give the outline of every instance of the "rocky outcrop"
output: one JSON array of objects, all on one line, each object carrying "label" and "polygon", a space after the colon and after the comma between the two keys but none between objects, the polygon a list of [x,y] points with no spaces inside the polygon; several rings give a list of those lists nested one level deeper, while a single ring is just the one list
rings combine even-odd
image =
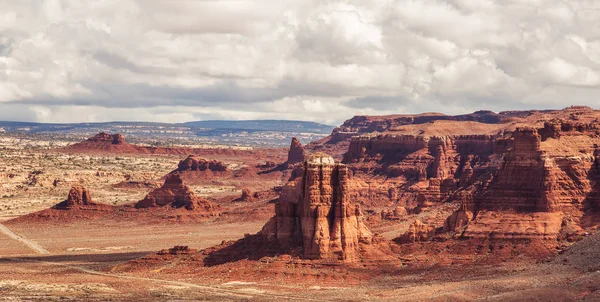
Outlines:
[{"label": "rocky outcrop", "polygon": [[420,220],[415,220],[409,227],[408,231],[404,234],[395,240],[400,243],[411,243],[421,241],[426,241],[432,239],[436,234],[436,227],[430,224],[424,223]]},{"label": "rocky outcrop", "polygon": [[105,204],[97,203],[93,201],[89,192],[85,187],[81,186],[73,186],[69,191],[67,199],[55,205],[52,209],[65,210],[83,208],[99,208],[97,209],[106,208],[110,208],[110,206]]},{"label": "rocky outcrop", "polygon": [[474,214],[466,208],[466,204],[463,204],[459,210],[455,211],[452,215],[448,216],[448,217],[444,223],[443,230],[445,232],[457,232],[462,230],[474,219]]},{"label": "rocky outcrop", "polygon": [[193,254],[198,252],[197,250],[189,248],[188,246],[174,246],[174,247],[167,249],[163,249],[156,254],[161,255],[188,255]]},{"label": "rocky outcrop", "polygon": [[361,258],[361,251],[373,241],[373,235],[363,223],[359,204],[349,198],[349,170],[345,165],[335,163],[332,157],[322,154],[313,154],[305,161],[303,175],[287,184],[282,190],[280,200],[276,207],[276,215],[263,228],[260,234],[270,241],[277,242],[283,246],[295,246],[300,245],[303,249],[303,257],[310,259],[325,259],[332,258],[345,261],[355,261]]},{"label": "rocky outcrop", "polygon": [[202,212],[209,214],[218,214],[218,206],[203,198],[196,196],[194,192],[188,187],[183,182],[180,175],[176,173],[168,175],[162,187],[161,187],[150,192],[146,197],[135,204],[135,208],[183,208],[187,210]]},{"label": "rocky outcrop", "polygon": [[238,200],[242,202],[251,202],[255,200],[253,195],[251,191],[248,189],[243,189],[242,192],[241,196]]},{"label": "rocky outcrop", "polygon": [[296,137],[293,137],[291,143],[288,154],[288,158],[287,162],[289,165],[293,165],[304,162],[305,153],[305,150],[303,146],[300,142]]},{"label": "rocky outcrop", "polygon": [[[474,183],[479,176],[489,173],[495,169],[497,158],[501,156],[495,153],[498,147],[496,141],[502,134],[490,135],[423,136],[418,135],[381,134],[358,136],[351,139],[349,148],[344,158],[344,162],[349,165],[352,170],[367,175],[375,174],[395,181],[386,181],[389,185],[404,186],[401,206],[418,205],[417,212],[426,210],[432,206],[438,205],[446,201],[461,187],[465,187]],[[369,188],[375,188],[374,184],[369,184]],[[392,188],[383,188],[387,190]]]},{"label": "rocky outcrop", "polygon": [[209,160],[198,157],[194,155],[189,155],[187,158],[179,162],[178,167],[176,171],[182,172],[187,171],[202,171],[223,172],[228,170],[226,165],[220,161],[214,160]]},{"label": "rocky outcrop", "polygon": [[408,214],[408,212],[405,207],[396,207],[395,209],[391,210],[384,210],[380,213],[383,219],[392,220],[399,220],[406,217]]}]

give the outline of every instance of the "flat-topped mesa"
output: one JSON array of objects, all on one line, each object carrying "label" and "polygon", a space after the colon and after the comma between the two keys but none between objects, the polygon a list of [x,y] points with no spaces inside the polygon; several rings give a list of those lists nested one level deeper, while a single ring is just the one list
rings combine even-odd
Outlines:
[{"label": "flat-topped mesa", "polygon": [[88,142],[109,142],[116,145],[121,144],[125,144],[125,137],[121,134],[111,134],[113,135],[103,132],[101,132],[92,137],[87,139]]},{"label": "flat-topped mesa", "polygon": [[446,115],[439,113],[426,113],[411,115],[366,116],[356,116],[346,121],[340,126],[334,129],[332,134],[341,133],[351,133],[358,134],[362,133],[383,132],[400,126],[420,124],[430,123],[436,121],[471,121],[490,124],[502,123],[507,121],[509,114],[498,114],[491,111],[482,110],[468,114],[457,115],[453,116]]},{"label": "flat-topped mesa", "polygon": [[196,196],[192,190],[184,184],[179,173],[168,174],[162,187],[154,190],[147,194],[146,197],[135,204],[135,208],[152,208],[159,207],[184,208],[188,210],[192,210],[211,213],[216,213],[218,210],[217,206],[208,200]]},{"label": "flat-topped mesa", "polygon": [[181,172],[188,171],[204,171],[223,172],[228,170],[227,166],[223,162],[215,160],[209,160],[202,158],[200,158],[194,155],[190,155],[185,159],[180,161],[178,165],[177,171]]},{"label": "flat-topped mesa", "polygon": [[295,137],[293,137],[291,143],[288,154],[288,157],[287,164],[290,165],[298,164],[303,162],[305,157],[305,150],[303,146],[299,140]]},{"label": "flat-topped mesa", "polygon": [[260,234],[271,241],[277,242],[285,247],[291,247],[299,245],[303,246],[303,256],[308,259],[335,259],[345,261],[356,261],[360,259],[360,253],[366,245],[372,244],[373,236],[363,222],[359,204],[349,199],[349,170],[345,165],[335,163],[334,159],[326,154],[317,153],[309,156],[305,161],[303,175],[287,184],[283,189],[279,202],[276,206],[275,216],[264,226]]}]

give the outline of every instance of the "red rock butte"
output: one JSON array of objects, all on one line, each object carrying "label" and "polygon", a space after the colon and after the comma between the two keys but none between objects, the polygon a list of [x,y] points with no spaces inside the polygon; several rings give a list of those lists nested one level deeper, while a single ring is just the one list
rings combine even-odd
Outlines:
[{"label": "red rock butte", "polygon": [[135,204],[135,208],[183,208],[187,210],[205,213],[212,215],[216,215],[219,211],[218,206],[214,204],[210,201],[195,195],[195,193],[187,186],[183,182],[179,173],[168,174],[162,187],[156,189],[147,194],[146,197]]},{"label": "red rock butte", "polygon": [[304,163],[304,173],[301,177],[291,181],[284,187],[279,201],[276,205],[276,214],[263,228],[260,234],[272,242],[276,242],[285,247],[302,246],[303,250],[303,256],[308,259],[334,259],[346,261],[356,261],[362,258],[361,253],[373,243],[373,235],[365,225],[363,219],[359,204],[355,201],[351,200],[348,194],[349,178],[349,170],[345,165],[336,163],[332,157],[318,152],[308,157]]},{"label": "red rock butte", "polygon": [[125,137],[121,134],[111,134],[113,135],[103,132],[101,132],[92,137],[87,139],[88,142],[106,142],[117,145],[120,144],[126,144],[125,139]]},{"label": "red rock butte", "polygon": [[69,209],[82,208],[105,207],[111,207],[108,205],[94,202],[91,197],[91,195],[87,189],[82,186],[73,186],[69,191],[67,199],[55,205],[52,209]]}]

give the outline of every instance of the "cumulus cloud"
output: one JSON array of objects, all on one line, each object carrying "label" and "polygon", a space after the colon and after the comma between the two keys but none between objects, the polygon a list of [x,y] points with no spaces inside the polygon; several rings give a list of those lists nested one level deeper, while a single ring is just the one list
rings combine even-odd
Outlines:
[{"label": "cumulus cloud", "polygon": [[186,0],[154,1],[130,0],[78,1],[69,0],[3,0],[0,21],[0,119],[54,122],[133,120],[172,122],[213,118],[234,119],[275,118],[308,120],[336,124],[356,114],[413,113],[435,111],[451,114],[470,112],[482,109],[501,110],[539,108],[559,108],[574,104],[597,106],[600,87],[600,4],[593,0],[502,1],[438,0],[315,1],[257,0],[234,1]]}]

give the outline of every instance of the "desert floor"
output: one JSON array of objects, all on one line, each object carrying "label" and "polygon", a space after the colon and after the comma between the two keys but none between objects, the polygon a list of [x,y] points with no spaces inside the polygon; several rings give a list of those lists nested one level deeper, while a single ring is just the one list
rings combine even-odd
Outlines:
[{"label": "desert floor", "polygon": [[[116,205],[134,202],[140,199],[148,192],[147,188],[115,189],[114,185],[127,179],[160,183],[160,178],[173,169],[181,158],[164,156],[101,156],[57,154],[40,149],[44,142],[27,142],[2,139],[0,143],[0,177],[2,184],[0,194],[0,301],[156,301],[248,301],[306,300],[311,301],[351,301],[378,300],[401,301],[469,301],[474,300],[497,301],[559,301],[579,299],[600,300],[600,271],[583,269],[556,261],[537,263],[526,261],[509,262],[499,265],[457,265],[418,267],[409,265],[358,284],[345,284],[343,279],[336,281],[304,283],[221,279],[208,276],[197,278],[154,272],[149,276],[138,273],[118,273],[110,271],[113,266],[177,245],[184,245],[199,249],[210,247],[227,240],[242,238],[246,233],[256,233],[266,221],[261,219],[240,221],[216,218],[194,223],[166,221],[162,223],[138,221],[134,219],[104,219],[63,222],[11,223],[10,219],[50,207],[65,198],[71,184],[83,184],[92,189],[94,200]],[[192,186],[195,191],[206,196],[239,194],[240,189],[230,186]],[[399,233],[398,226],[384,226],[379,230],[387,237],[394,237]]]}]

